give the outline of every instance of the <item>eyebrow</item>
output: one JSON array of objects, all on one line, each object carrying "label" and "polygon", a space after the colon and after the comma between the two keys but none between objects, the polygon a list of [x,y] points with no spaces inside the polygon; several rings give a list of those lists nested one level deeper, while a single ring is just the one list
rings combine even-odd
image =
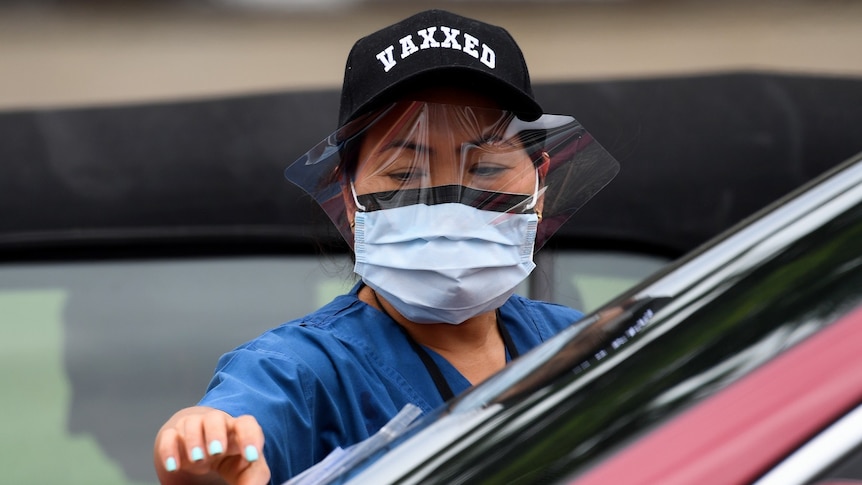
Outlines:
[{"label": "eyebrow", "polygon": [[[425,152],[433,155],[435,151],[432,147],[409,140],[403,139],[394,139],[379,149],[378,154],[393,149],[406,149]],[[518,147],[512,141],[515,137],[504,138],[497,134],[492,134],[486,137],[476,138],[467,142],[469,144],[480,146],[496,142],[502,142],[512,147]]]},{"label": "eyebrow", "polygon": [[474,139],[471,143],[478,145],[494,143],[503,143],[514,147],[518,146],[512,141],[518,138],[515,136],[503,137],[502,135],[495,133],[491,133],[486,136],[480,138]]},{"label": "eyebrow", "polygon": [[431,147],[408,140],[402,139],[396,139],[389,142],[378,150],[378,154],[392,149],[407,149],[415,151],[422,151],[430,153],[435,152]]}]

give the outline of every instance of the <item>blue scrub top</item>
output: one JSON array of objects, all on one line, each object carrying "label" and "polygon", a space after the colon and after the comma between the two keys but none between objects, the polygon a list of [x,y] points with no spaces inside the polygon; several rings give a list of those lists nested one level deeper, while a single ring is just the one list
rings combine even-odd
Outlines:
[{"label": "blue scrub top", "polygon": [[[272,484],[280,484],[320,461],[337,447],[345,448],[374,434],[409,402],[427,413],[444,403],[428,371],[397,324],[384,313],[358,299],[359,283],[348,294],[340,296],[316,312],[277,327],[221,357],[206,393],[199,404],[223,410],[233,416],[252,414],[262,427],[265,435],[264,455],[272,472]],[[500,314],[517,350],[523,354],[581,318],[581,312],[559,305],[535,301],[514,295],[500,309]],[[469,381],[435,351],[426,348],[456,395],[470,387]]]}]

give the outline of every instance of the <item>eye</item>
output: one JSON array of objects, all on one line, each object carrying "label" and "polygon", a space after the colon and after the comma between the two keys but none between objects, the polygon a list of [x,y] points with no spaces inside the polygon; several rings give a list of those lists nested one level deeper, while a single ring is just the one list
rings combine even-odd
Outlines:
[{"label": "eye", "polygon": [[489,143],[472,150],[471,162],[469,166],[469,173],[474,176],[479,177],[495,177],[503,175],[517,165],[519,151],[513,149],[508,145]]},{"label": "eye", "polygon": [[396,170],[386,173],[387,177],[394,181],[401,183],[408,183],[420,181],[428,175],[424,170],[416,169],[403,169],[401,170]]},{"label": "eye", "polygon": [[469,173],[472,175],[482,177],[490,177],[497,176],[508,170],[508,167],[493,163],[489,163],[485,161],[480,161],[469,168]]}]

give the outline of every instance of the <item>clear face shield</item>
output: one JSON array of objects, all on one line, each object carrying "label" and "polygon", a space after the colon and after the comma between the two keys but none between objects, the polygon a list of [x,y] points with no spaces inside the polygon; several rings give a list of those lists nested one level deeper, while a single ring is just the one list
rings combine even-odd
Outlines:
[{"label": "clear face shield", "polygon": [[[302,156],[285,171],[286,177],[309,193],[319,203],[351,247],[356,251],[354,226],[357,215],[416,206],[435,207],[450,204],[477,210],[483,217],[458,215],[461,229],[476,229],[477,224],[498,224],[515,214],[535,214],[538,223],[531,251],[538,250],[561,225],[616,175],[619,165],[571,116],[543,115],[534,121],[526,121],[505,110],[416,101],[401,101],[350,122]],[[433,237],[437,230],[454,232],[443,237],[457,237],[458,227],[443,228],[438,211],[411,211],[410,224],[419,230],[418,238]]]}]

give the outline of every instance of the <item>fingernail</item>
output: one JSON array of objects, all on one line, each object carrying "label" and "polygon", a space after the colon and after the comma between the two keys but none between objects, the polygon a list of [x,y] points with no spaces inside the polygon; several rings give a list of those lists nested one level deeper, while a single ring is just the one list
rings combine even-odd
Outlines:
[{"label": "fingernail", "polygon": [[196,462],[204,459],[204,453],[201,447],[196,447],[192,449],[191,456],[192,460]]},{"label": "fingernail", "polygon": [[245,457],[248,462],[253,462],[259,459],[259,455],[257,449],[252,445],[248,445],[245,449]]},{"label": "fingernail", "polygon": [[224,451],[222,443],[218,440],[213,440],[209,445],[209,446],[208,450],[210,455],[216,455],[220,454]]},{"label": "fingernail", "polygon": [[177,463],[174,457],[170,457],[166,459],[165,464],[165,468],[168,472],[172,472],[176,471],[177,467]]}]

